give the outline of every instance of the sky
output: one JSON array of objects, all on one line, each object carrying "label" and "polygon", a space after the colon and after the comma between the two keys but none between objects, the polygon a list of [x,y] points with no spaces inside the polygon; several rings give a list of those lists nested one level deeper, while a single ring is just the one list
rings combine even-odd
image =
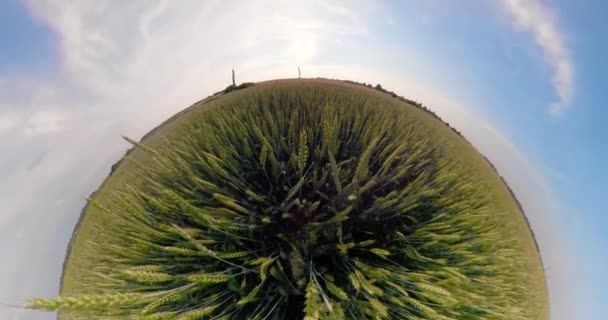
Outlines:
[{"label": "sky", "polygon": [[607,3],[601,1],[529,0],[465,1],[430,0],[422,1],[178,1],[28,1],[0,0],[0,259],[0,319],[39,320],[54,319],[54,314],[12,308],[33,297],[56,295],[66,248],[86,197],[100,185],[112,166],[129,147],[119,135],[137,139],[171,115],[231,83],[231,68],[236,70],[237,83],[296,77],[298,65],[304,77],[329,77],[375,83],[428,106],[458,130],[494,163],[521,201],[539,244],[549,284],[552,320],[603,319],[608,312],[608,235],[604,232],[608,217],[603,211],[607,197],[608,159],[608,92],[606,88],[608,44],[605,40]]}]

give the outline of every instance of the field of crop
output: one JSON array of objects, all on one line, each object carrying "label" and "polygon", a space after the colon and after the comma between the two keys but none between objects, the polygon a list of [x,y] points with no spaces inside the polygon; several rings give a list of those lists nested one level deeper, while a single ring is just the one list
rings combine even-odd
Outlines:
[{"label": "field of crop", "polygon": [[377,90],[339,81],[294,79],[269,81],[195,104],[149,134],[129,152],[93,196],[75,232],[65,264],[60,299],[32,300],[29,307],[60,311],[60,319],[254,319],[468,319],[548,319],[548,301],[544,274],[531,231],[510,192],[488,162],[460,135],[428,113]]}]

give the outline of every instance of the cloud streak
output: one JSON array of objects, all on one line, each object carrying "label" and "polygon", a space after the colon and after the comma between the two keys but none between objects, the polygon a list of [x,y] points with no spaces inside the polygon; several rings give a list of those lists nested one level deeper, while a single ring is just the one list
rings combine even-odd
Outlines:
[{"label": "cloud streak", "polygon": [[520,30],[530,32],[533,36],[536,43],[541,48],[548,63],[553,70],[553,74],[552,83],[557,95],[557,100],[551,104],[549,110],[552,115],[559,116],[565,111],[572,99],[574,82],[574,66],[572,62],[567,48],[564,43],[564,37],[557,27],[554,17],[549,9],[543,5],[537,0],[502,0],[501,2],[503,7],[509,14],[515,27]]}]

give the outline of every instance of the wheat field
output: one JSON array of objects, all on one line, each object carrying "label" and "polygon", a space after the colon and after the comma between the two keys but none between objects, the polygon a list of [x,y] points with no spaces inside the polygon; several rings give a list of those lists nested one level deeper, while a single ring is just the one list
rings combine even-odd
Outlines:
[{"label": "wheat field", "polygon": [[159,126],[139,142],[124,138],[133,146],[90,200],[76,229],[66,258],[60,296],[31,300],[26,307],[59,312],[60,319],[441,319],[548,319],[547,291],[541,262],[530,228],[511,193],[489,163],[461,136],[428,112],[380,91],[341,81],[292,79],[266,82],[201,101]]}]

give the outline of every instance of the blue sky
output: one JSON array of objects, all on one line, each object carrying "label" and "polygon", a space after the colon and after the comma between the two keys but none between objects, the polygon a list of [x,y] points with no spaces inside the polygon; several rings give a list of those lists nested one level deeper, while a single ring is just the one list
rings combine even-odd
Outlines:
[{"label": "blue sky", "polygon": [[23,5],[16,1],[3,1],[0,5],[0,9],[2,20],[2,27],[0,30],[0,39],[3,39],[0,52],[0,71],[5,72],[13,71],[18,72],[25,70],[35,70],[39,71],[52,64],[54,57],[53,47],[54,35],[46,29],[42,23],[37,23],[24,9]]},{"label": "blue sky", "polygon": [[[0,253],[5,263],[0,264],[0,302],[19,304],[33,296],[51,296],[56,293],[66,246],[86,196],[97,187],[128,146],[120,138],[121,133],[136,138],[177,111],[229,83],[231,67],[237,68],[237,81],[254,81],[295,76],[299,64],[305,77],[327,76],[376,83],[427,105],[462,132],[483,153],[488,156],[515,191],[524,206],[540,244],[550,284],[552,319],[606,319],[608,295],[608,238],[604,231],[608,218],[603,209],[608,193],[605,182],[608,178],[608,144],[606,75],[608,71],[605,15],[608,5],[600,1],[562,1],[516,0],[451,2],[447,1],[328,1],[259,2],[183,1],[177,4],[160,1],[107,1],[83,2],[9,0],[0,2],[0,146],[4,152],[0,160]],[[0,307],[0,319],[53,319],[49,314]]]}]

